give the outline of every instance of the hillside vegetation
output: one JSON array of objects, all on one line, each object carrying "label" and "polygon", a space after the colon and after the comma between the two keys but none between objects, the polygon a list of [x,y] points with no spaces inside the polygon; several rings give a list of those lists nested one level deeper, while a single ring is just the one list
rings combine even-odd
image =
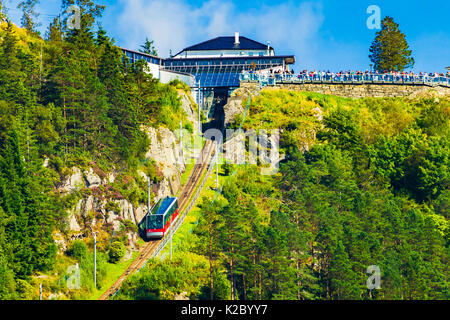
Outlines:
[{"label": "hillside vegetation", "polygon": [[[63,195],[57,191],[63,177],[69,173],[72,166],[83,168],[91,167],[100,177],[114,168],[117,178],[110,190],[86,190],[82,191],[117,194],[134,202],[147,202],[145,187],[136,171],[139,168],[157,180],[158,173],[153,164],[142,162],[151,142],[142,128],[164,126],[172,130],[178,129],[179,121],[188,124],[177,90],[185,88],[178,83],[164,85],[147,73],[143,61],[130,65],[119,49],[103,30],[93,33],[90,27],[60,33],[61,27],[55,22],[49,29],[45,39],[9,23],[1,24],[0,31],[0,299],[36,299],[38,295],[36,276],[42,273],[60,274],[52,284],[51,291],[66,291],[63,268],[72,263],[84,261],[82,275],[86,291],[93,288],[92,241],[85,241],[90,247],[81,255],[59,257],[52,233],[56,231],[63,234],[68,233],[67,213],[83,195],[79,193]],[[109,228],[99,240],[99,284],[106,273],[105,266],[110,250],[123,251],[117,241],[127,244],[122,231],[113,237]],[[126,221],[122,223],[124,231],[135,228]]]},{"label": "hillside vegetation", "polygon": [[[149,263],[147,268],[127,281],[117,297],[125,299],[171,299],[178,296],[202,299],[449,299],[450,192],[449,187],[449,99],[368,98],[355,100],[326,95],[278,90],[264,90],[251,101],[243,129],[281,129],[281,150],[285,157],[276,176],[262,176],[256,165],[236,166],[222,165],[223,192],[213,202],[210,196],[201,202],[201,218],[179,255],[170,261]],[[46,291],[64,293],[64,298],[85,298],[105,286],[109,268],[123,257],[127,241],[126,232],[137,229],[131,221],[122,221],[115,235],[105,224],[98,237],[97,288],[93,284],[93,240],[74,240],[63,254],[59,254],[54,234],[68,234],[67,213],[84,195],[117,195],[134,203],[146,202],[145,184],[139,179],[138,168],[158,181],[160,175],[154,163],[143,160],[151,142],[142,129],[149,126],[177,129],[180,119],[192,130],[183,111],[177,91],[189,90],[179,82],[163,85],[146,73],[143,61],[131,66],[103,29],[93,34],[91,27],[60,33],[61,26],[53,24],[44,38],[3,22],[0,32],[0,299],[37,299],[39,282],[44,282]],[[114,168],[116,179],[107,189],[95,188],[61,195],[57,187],[73,166],[92,169],[101,177]],[[67,266],[80,263],[82,289],[71,293],[64,277]],[[367,270],[370,265],[380,266],[381,289],[367,290]],[[92,211],[86,218],[86,230],[95,217]],[[117,212],[117,204],[112,201],[106,207]],[[243,118],[237,116],[235,128]]]},{"label": "hillside vegetation", "polygon": [[[202,217],[185,249],[198,256],[189,263],[175,259],[166,264],[164,272],[167,276],[186,272],[175,285],[168,288],[161,286],[156,278],[163,269],[158,265],[129,280],[120,297],[160,299],[171,298],[184,292],[193,299],[450,299],[449,282],[449,161],[449,123],[450,101],[446,99],[432,99],[412,100],[396,98],[371,98],[354,100],[312,93],[291,92],[284,90],[263,90],[260,95],[253,98],[243,127],[247,129],[282,129],[281,148],[285,156],[277,175],[263,177],[255,165],[240,166],[222,165],[226,175],[222,194],[212,202],[212,198],[204,198],[202,205]],[[381,289],[367,289],[367,267],[377,265],[381,271]],[[144,292],[148,285],[159,289],[153,292]],[[237,117],[237,127],[242,119]]]}]

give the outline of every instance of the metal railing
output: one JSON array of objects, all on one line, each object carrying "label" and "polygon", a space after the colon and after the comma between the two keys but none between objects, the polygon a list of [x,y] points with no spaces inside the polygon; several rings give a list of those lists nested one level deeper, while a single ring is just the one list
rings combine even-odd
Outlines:
[{"label": "metal railing", "polygon": [[382,74],[325,74],[321,73],[317,74],[279,74],[259,74],[246,72],[239,75],[239,81],[255,81],[259,82],[261,86],[274,85],[278,82],[311,83],[371,83],[376,84],[380,83],[409,85],[414,84],[424,84],[434,86],[438,85],[450,87],[450,78],[442,76],[416,75],[404,75]]}]

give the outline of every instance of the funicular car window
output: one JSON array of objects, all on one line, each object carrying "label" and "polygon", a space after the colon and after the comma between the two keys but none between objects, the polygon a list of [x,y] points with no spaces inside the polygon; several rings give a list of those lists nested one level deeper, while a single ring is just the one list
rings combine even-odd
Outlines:
[{"label": "funicular car window", "polygon": [[163,216],[161,215],[150,215],[148,218],[148,229],[159,229],[163,228]]}]

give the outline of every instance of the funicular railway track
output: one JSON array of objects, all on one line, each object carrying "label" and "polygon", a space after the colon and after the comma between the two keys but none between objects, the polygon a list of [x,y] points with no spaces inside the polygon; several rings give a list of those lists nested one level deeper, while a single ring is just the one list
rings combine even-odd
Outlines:
[{"label": "funicular railway track", "polygon": [[[191,198],[196,190],[196,189],[213,156],[215,148],[214,149],[215,144],[210,140],[206,140],[205,144],[191,174],[181,192],[179,198],[179,207],[180,215],[185,211]],[[118,278],[114,284],[110,287],[100,296],[99,300],[107,300],[117,292],[122,284],[129,275],[131,275],[143,267],[149,258],[151,258],[155,251],[159,246],[163,240],[155,240],[147,243],[141,251],[138,256],[130,265],[124,273]]]}]

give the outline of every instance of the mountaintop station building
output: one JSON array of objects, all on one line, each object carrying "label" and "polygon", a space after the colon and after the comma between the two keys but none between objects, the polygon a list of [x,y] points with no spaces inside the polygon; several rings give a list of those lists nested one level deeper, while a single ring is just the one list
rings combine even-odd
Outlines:
[{"label": "mountaintop station building", "polygon": [[251,70],[262,73],[285,70],[291,65],[295,63],[295,57],[291,55],[277,56],[274,49],[269,43],[264,44],[242,36],[236,31],[235,36],[227,36],[217,37],[185,48],[175,55],[167,59],[161,58],[125,49],[122,49],[127,57],[133,62],[140,59],[145,59],[149,64],[151,74],[165,84],[176,78],[188,84],[196,92],[197,104],[203,105],[204,97],[228,96],[231,91],[239,87],[239,73]]},{"label": "mountaintop station building", "polygon": [[275,56],[275,50],[268,44],[266,45],[242,36],[236,33],[235,37],[218,37],[189,47],[184,49],[173,57],[165,60],[164,67],[169,70],[188,73],[194,75],[201,88],[225,88],[233,89],[239,87],[239,74],[243,71],[256,70],[284,69],[287,65],[295,63],[295,56]]}]

